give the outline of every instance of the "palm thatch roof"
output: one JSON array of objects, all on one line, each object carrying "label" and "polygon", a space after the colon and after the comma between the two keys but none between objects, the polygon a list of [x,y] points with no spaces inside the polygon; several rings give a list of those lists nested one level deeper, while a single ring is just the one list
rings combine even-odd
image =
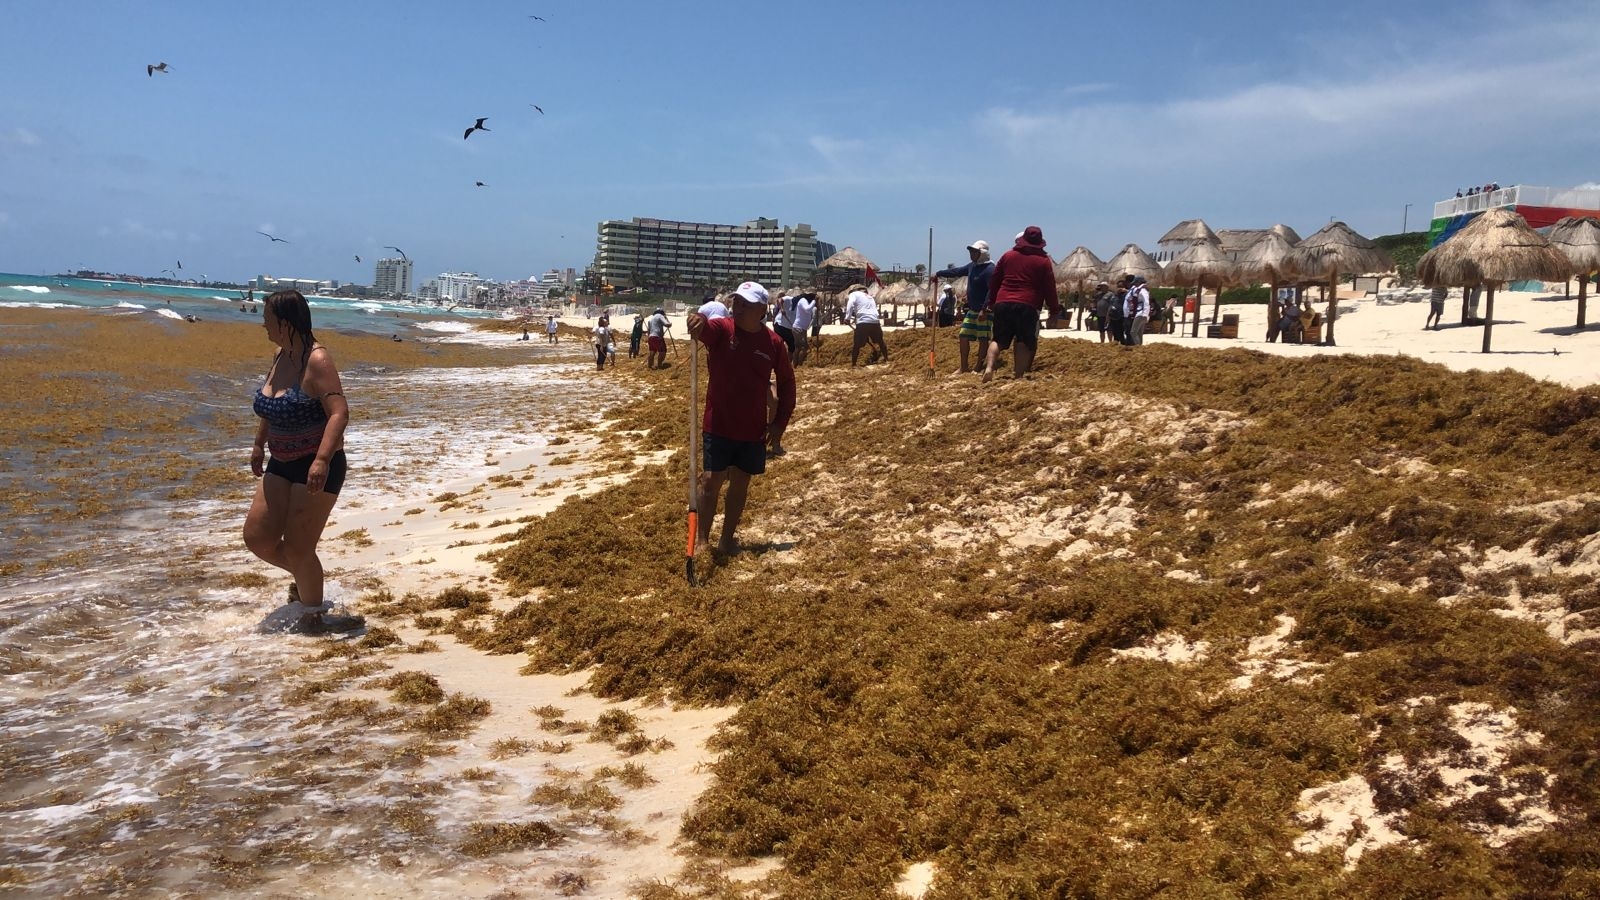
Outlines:
[{"label": "palm thatch roof", "polygon": [[878,267],[853,247],[845,247],[823,261],[817,268],[855,269],[864,271],[868,268],[877,269]]},{"label": "palm thatch roof", "polygon": [[1259,229],[1224,229],[1216,231],[1224,249],[1237,262],[1242,262],[1246,253],[1269,234],[1275,234],[1292,247],[1300,242],[1300,237],[1289,225],[1275,224],[1269,228]]},{"label": "palm thatch roof", "polygon": [[1167,282],[1182,285],[1198,285],[1216,290],[1237,280],[1238,268],[1218,240],[1194,242],[1172,260],[1167,267],[1165,273]]},{"label": "palm thatch roof", "polygon": [[1130,243],[1105,264],[1102,275],[1108,279],[1120,278],[1125,275],[1143,276],[1151,286],[1159,285],[1163,277],[1163,269],[1153,258],[1136,244]]},{"label": "palm thatch roof", "polygon": [[1259,237],[1243,254],[1238,260],[1240,281],[1248,283],[1291,281],[1294,273],[1287,267],[1287,259],[1294,246],[1284,236],[1270,229],[1264,231]]},{"label": "palm thatch roof", "polygon": [[923,285],[914,280],[907,280],[897,283],[894,287],[898,288],[891,302],[902,304],[920,304],[926,302],[928,298],[928,292]]},{"label": "palm thatch roof", "polygon": [[1360,235],[1344,223],[1336,220],[1295,246],[1286,259],[1287,267],[1301,277],[1315,279],[1326,278],[1340,274],[1361,274],[1373,272],[1386,272],[1394,269],[1394,263],[1390,256],[1374,242]]},{"label": "palm thatch roof", "polygon": [[1550,228],[1547,237],[1552,246],[1566,256],[1576,273],[1584,274],[1600,271],[1600,218],[1588,216],[1569,216],[1558,221]]},{"label": "palm thatch roof", "polygon": [[1071,290],[1082,290],[1085,285],[1097,282],[1103,278],[1103,270],[1105,263],[1086,247],[1080,245],[1058,263],[1055,268],[1055,279],[1058,286]]},{"label": "palm thatch roof", "polygon": [[1454,235],[1424,255],[1418,263],[1418,275],[1429,287],[1496,285],[1519,279],[1561,280],[1573,273],[1572,263],[1543,236],[1534,231],[1519,214],[1508,208],[1492,208],[1479,215]]},{"label": "palm thatch roof", "polygon": [[1202,219],[1192,219],[1180,222],[1171,229],[1158,240],[1158,244],[1163,246],[1171,244],[1188,244],[1205,241],[1217,242],[1219,237]]}]

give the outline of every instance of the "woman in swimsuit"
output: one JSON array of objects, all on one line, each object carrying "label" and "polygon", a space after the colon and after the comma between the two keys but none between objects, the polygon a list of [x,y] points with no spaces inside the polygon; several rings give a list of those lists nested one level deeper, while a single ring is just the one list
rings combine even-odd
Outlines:
[{"label": "woman in swimsuit", "polygon": [[[275,291],[264,300],[264,326],[268,337],[278,348],[264,385],[256,392],[252,408],[260,419],[251,456],[251,471],[261,480],[244,524],[245,545],[261,559],[289,572],[295,578],[290,600],[298,600],[304,612],[292,629],[304,633],[356,630],[365,623],[359,616],[336,616],[323,614],[323,568],[315,550],[344,480],[347,468],[342,438],[348,421],[348,409],[337,369],[328,351],[314,339],[309,306],[299,291]],[[263,450],[270,447],[270,462]]]}]

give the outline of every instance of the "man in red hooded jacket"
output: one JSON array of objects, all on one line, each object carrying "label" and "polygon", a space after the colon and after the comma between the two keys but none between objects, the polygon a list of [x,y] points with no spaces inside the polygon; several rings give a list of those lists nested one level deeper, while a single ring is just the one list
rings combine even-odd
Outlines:
[{"label": "man in red hooded jacket", "polygon": [[1014,247],[1001,256],[994,269],[989,282],[989,305],[993,322],[993,332],[983,378],[986,382],[992,379],[999,352],[1016,344],[1013,360],[1014,376],[1019,378],[1030,371],[1037,348],[1040,312],[1048,306],[1053,316],[1057,314],[1059,305],[1055,289],[1054,264],[1044,249],[1045,240],[1039,227],[1030,225],[1017,237]]}]

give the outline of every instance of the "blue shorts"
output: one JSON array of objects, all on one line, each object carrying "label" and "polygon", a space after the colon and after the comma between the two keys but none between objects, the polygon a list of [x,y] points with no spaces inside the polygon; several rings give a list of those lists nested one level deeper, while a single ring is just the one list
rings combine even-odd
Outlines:
[{"label": "blue shorts", "polygon": [[723,472],[732,465],[751,475],[759,475],[765,473],[766,445],[761,441],[738,441],[709,433],[702,433],[703,453],[703,469],[707,472]]}]

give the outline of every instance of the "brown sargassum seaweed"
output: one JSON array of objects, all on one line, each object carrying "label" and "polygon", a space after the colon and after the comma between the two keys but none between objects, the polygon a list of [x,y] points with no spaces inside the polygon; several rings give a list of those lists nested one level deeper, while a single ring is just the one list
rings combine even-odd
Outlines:
[{"label": "brown sargassum seaweed", "polygon": [[[935,897],[1334,896],[1575,896],[1600,890],[1600,674],[1593,640],[1562,639],[1544,623],[1503,616],[1522,596],[1554,597],[1556,619],[1575,636],[1600,626],[1600,595],[1585,565],[1600,518],[1600,391],[1566,389],[1512,373],[1457,373],[1406,358],[1281,358],[1248,351],[1046,341],[1032,377],[980,385],[974,376],[926,375],[926,331],[893,335],[894,364],[849,370],[846,339],[827,336],[800,375],[800,405],[784,457],[753,483],[742,554],[691,589],[682,578],[685,364],[653,373],[625,360],[619,370],[654,387],[619,416],[645,450],[680,448],[670,459],[605,492],[571,500],[496,553],[498,573],[514,592],[541,590],[473,639],[494,652],[530,652],[530,671],[593,669],[592,686],[603,695],[742,705],[715,742],[715,782],[685,820],[683,835],[706,859],[777,855],[784,865],[764,886],[787,894],[865,896],[883,893],[911,861],[936,862]],[[1515,780],[1544,792],[1557,821],[1496,846],[1481,835],[1510,816],[1497,779],[1471,804],[1436,803],[1437,784],[1384,781],[1381,761],[1449,752],[1456,736],[1406,709],[1417,698],[1514,710],[1521,727],[1543,737],[1514,750]],[[1355,774],[1372,778],[1382,814],[1400,813],[1405,842],[1368,852],[1348,868],[1339,849],[1293,853],[1301,791]],[[1250,639],[1271,633],[1282,615],[1295,620],[1282,651],[1300,674],[1235,684]],[[1115,656],[1166,631],[1211,650],[1184,664]],[[726,879],[707,874],[649,888],[651,897],[738,895]],[[1529,562],[1489,566],[1490,554],[1520,550]],[[953,336],[942,337],[941,366],[955,359]]]}]

